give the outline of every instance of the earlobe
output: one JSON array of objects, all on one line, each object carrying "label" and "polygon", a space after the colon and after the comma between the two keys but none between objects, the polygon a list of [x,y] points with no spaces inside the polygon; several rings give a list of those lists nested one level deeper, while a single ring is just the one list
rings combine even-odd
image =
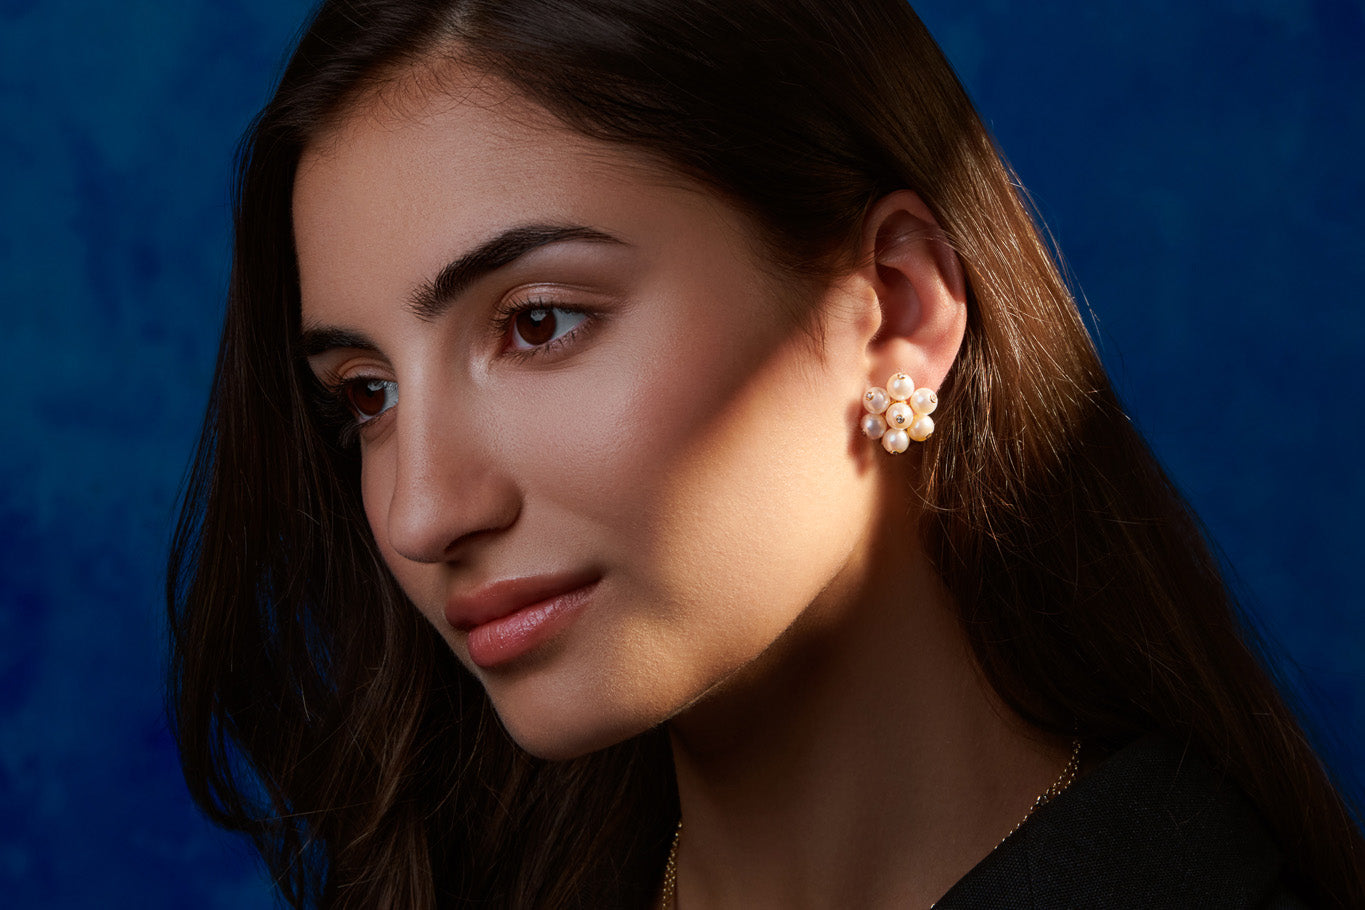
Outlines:
[{"label": "earlobe", "polygon": [[866,278],[874,291],[880,311],[881,323],[867,345],[869,384],[875,386],[892,374],[903,372],[912,375],[917,386],[937,391],[948,373],[961,346],[966,328],[966,283],[960,260],[947,242],[933,214],[915,193],[902,189],[883,198],[870,210],[864,222],[863,245]]}]

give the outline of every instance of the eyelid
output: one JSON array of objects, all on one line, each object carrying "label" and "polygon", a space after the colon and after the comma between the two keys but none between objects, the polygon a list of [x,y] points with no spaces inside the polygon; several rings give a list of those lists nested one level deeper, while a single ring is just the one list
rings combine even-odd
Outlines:
[{"label": "eyelid", "polygon": [[342,386],[357,380],[368,380],[396,382],[396,378],[386,365],[378,363],[372,358],[349,358],[333,364],[310,365],[319,384],[329,392],[339,391]]},{"label": "eyelid", "polygon": [[389,380],[394,379],[393,370],[386,357],[376,349],[336,346],[322,352],[308,356],[307,363],[319,383],[331,388],[338,383],[362,376]]}]

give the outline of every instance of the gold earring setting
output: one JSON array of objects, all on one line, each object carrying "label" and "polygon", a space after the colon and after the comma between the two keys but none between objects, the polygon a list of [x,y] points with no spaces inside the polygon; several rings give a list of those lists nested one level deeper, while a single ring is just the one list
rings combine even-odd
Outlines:
[{"label": "gold earring setting", "polygon": [[892,455],[906,451],[910,440],[924,442],[934,432],[934,422],[929,415],[936,409],[938,401],[936,393],[930,388],[916,388],[909,376],[903,373],[895,373],[887,382],[886,387],[871,387],[864,393],[863,402],[866,413],[861,422],[862,430],[870,439],[880,439],[885,450]]}]

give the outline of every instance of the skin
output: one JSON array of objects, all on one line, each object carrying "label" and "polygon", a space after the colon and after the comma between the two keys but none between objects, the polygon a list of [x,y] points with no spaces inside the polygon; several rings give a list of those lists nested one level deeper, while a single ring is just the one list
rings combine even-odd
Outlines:
[{"label": "skin", "polygon": [[[304,153],[295,185],[294,214],[305,331],[340,330],[366,340],[318,352],[309,363],[325,382],[378,379],[395,405],[359,428],[364,508],[383,556],[404,591],[483,685],[512,737],[544,758],[573,757],[669,722],[686,829],[678,859],[681,907],[927,906],[991,849],[1065,765],[1067,744],[1040,740],[998,704],[967,653],[948,598],[916,541],[915,450],[893,459],[858,431],[861,392],[899,370],[936,389],[949,371],[966,327],[965,288],[957,258],[926,236],[933,216],[912,192],[891,193],[867,214],[861,264],[816,290],[781,277],[759,251],[752,224],[715,195],[626,150],[582,138],[490,78],[435,64],[358,101],[342,122]],[[570,627],[521,660],[483,670],[443,611],[448,599],[498,580],[582,570],[602,578]],[[526,224],[586,226],[615,240],[546,245],[474,282],[438,314],[418,315],[409,302],[451,261],[503,230]],[[529,356],[498,313],[530,303],[590,311],[564,338]],[[792,320],[794,309],[814,314],[818,335]]]}]

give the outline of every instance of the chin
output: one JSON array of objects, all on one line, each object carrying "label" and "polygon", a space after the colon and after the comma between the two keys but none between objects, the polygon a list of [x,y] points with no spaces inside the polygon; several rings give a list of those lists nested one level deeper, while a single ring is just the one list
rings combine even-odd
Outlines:
[{"label": "chin", "polygon": [[536,711],[519,711],[498,705],[495,699],[494,705],[506,732],[523,750],[540,759],[555,761],[575,759],[620,743],[646,732],[659,724],[663,719],[611,717],[601,715],[583,716],[579,713],[555,712],[549,715]]}]

